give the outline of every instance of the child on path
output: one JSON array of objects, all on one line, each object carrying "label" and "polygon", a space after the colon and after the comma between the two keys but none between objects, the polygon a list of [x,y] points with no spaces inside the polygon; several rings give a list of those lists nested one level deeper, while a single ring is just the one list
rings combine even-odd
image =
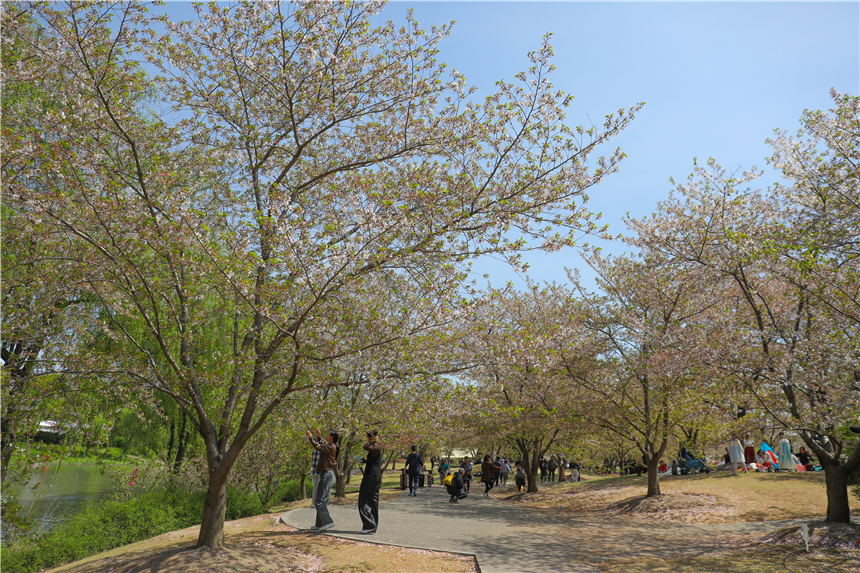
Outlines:
[{"label": "child on path", "polygon": [[517,488],[517,492],[520,494],[524,493],[524,487],[526,483],[525,479],[526,477],[525,471],[520,461],[515,461],[515,483]]}]

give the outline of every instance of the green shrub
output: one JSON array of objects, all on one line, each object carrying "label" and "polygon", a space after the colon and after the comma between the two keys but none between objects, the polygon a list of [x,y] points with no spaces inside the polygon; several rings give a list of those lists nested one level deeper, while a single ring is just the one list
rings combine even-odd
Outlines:
[{"label": "green shrub", "polygon": [[[167,532],[192,526],[200,523],[205,492],[201,491],[190,492],[182,489],[162,489],[143,494],[131,499],[94,502],[53,531],[36,540],[21,540],[8,547],[3,547],[1,558],[4,573],[25,573],[56,566],[120,546],[152,537]],[[237,490],[228,490],[226,520],[232,520],[264,513],[265,509],[256,494]]]},{"label": "green shrub", "polygon": [[18,543],[3,549],[2,559],[4,572],[29,572],[80,559],[93,554],[179,528],[174,508],[163,503],[159,496],[145,496],[127,502],[107,501],[90,504],[84,510],[68,520],[59,528],[37,540]]},{"label": "green shrub", "polygon": [[[296,501],[301,499],[300,479],[294,479],[281,484],[273,497],[278,503]],[[310,480],[308,480],[307,486],[310,487]]]},{"label": "green shrub", "polygon": [[228,488],[227,497],[226,520],[233,520],[256,515],[264,513],[266,509],[261,502],[257,493]]}]

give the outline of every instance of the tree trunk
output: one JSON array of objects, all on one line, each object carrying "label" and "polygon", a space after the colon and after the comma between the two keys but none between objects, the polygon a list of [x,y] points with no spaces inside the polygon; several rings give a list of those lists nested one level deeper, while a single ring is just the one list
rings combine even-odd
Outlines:
[{"label": "tree trunk", "polygon": [[176,457],[173,463],[173,469],[174,473],[178,473],[185,456],[186,447],[190,438],[190,433],[187,428],[187,415],[183,412],[180,425],[179,436]]},{"label": "tree trunk", "polygon": [[647,489],[646,497],[650,497],[662,495],[661,492],[658,473],[659,459],[656,455],[648,460],[647,467],[648,488]]},{"label": "tree trunk", "polygon": [[165,463],[169,464],[173,461],[173,449],[175,441],[175,420],[171,419],[170,424],[170,434],[167,453]]},{"label": "tree trunk", "polygon": [[537,475],[539,468],[539,462],[541,454],[540,449],[537,444],[525,439],[517,439],[516,443],[521,454],[523,467],[526,474],[526,481],[527,485],[526,490],[530,494],[538,491],[537,480]]},{"label": "tree trunk", "polygon": [[300,478],[300,487],[301,499],[306,499],[307,497],[306,484],[306,479],[307,475],[303,472]]},{"label": "tree trunk", "polygon": [[224,545],[224,526],[227,498],[226,486],[227,480],[227,473],[216,472],[210,472],[210,481],[205,498],[201,526],[196,547],[218,548]]},{"label": "tree trunk", "polygon": [[804,441],[817,456],[825,473],[825,481],[828,503],[826,517],[826,522],[839,523],[850,523],[850,512],[848,490],[848,478],[860,465],[860,438],[856,443],[853,451],[844,464],[839,462],[844,445],[840,442],[835,443],[835,448],[824,448],[818,443],[807,432],[801,432],[801,436]]},{"label": "tree trunk", "polygon": [[381,471],[383,472],[388,469],[389,464],[392,464],[392,469],[396,471],[396,460],[397,452],[393,451],[387,454],[384,464]]},{"label": "tree trunk", "polygon": [[275,480],[275,473],[270,471],[267,475],[262,495],[258,491],[258,496],[263,505],[266,506],[280,484],[280,480]]},{"label": "tree trunk", "polygon": [[4,413],[0,431],[0,442],[2,442],[2,465],[0,465],[0,482],[4,481],[8,473],[8,469],[11,458],[15,451],[17,440],[17,434],[15,430],[14,422],[12,419],[15,415],[14,408],[9,405]]},{"label": "tree trunk", "polygon": [[838,461],[824,465],[826,490],[828,503],[827,508],[826,521],[834,523],[850,523],[850,510],[847,483],[850,472],[845,472],[845,464],[839,464]]},{"label": "tree trunk", "polygon": [[354,444],[348,441],[340,450],[336,473],[335,498],[345,498],[345,486],[349,483],[351,471],[354,461],[352,454]]},{"label": "tree trunk", "polygon": [[11,458],[16,450],[18,438],[18,420],[22,413],[17,402],[24,397],[28,375],[34,363],[38,348],[33,345],[26,345],[19,341],[4,341],[0,347],[0,356],[4,363],[4,369],[9,372],[9,380],[6,386],[6,395],[3,401],[2,418],[0,418],[0,483],[4,482],[8,473],[8,469]]}]

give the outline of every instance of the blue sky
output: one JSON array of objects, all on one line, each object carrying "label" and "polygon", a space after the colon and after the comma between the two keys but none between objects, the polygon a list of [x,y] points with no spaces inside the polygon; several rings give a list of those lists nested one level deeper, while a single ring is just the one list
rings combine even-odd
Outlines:
[{"label": "blue sky", "polygon": [[[456,20],[452,35],[441,43],[440,59],[463,73],[483,93],[490,93],[496,80],[509,78],[527,67],[526,52],[539,48],[543,33],[552,31],[557,70],[553,76],[554,86],[576,96],[568,119],[573,124],[600,122],[604,115],[644,100],[647,104],[629,128],[614,141],[628,156],[618,172],[590,192],[592,210],[602,212],[613,233],[625,231],[621,219],[627,212],[639,218],[651,212],[670,190],[669,177],[682,181],[691,172],[693,159],[713,157],[726,168],[764,167],[771,148],[764,141],[778,128],[796,132],[803,109],[830,109],[829,88],[860,95],[860,2],[706,2],[392,2],[382,12],[382,18],[400,22],[410,7],[423,28]],[[575,251],[546,255],[530,254],[531,276],[539,281],[566,281],[564,266],[581,269],[587,281],[591,275]],[[503,265],[484,262],[475,269],[490,273],[494,286],[510,280],[521,286],[522,282]],[[606,250],[622,250],[620,245],[604,244]]]}]

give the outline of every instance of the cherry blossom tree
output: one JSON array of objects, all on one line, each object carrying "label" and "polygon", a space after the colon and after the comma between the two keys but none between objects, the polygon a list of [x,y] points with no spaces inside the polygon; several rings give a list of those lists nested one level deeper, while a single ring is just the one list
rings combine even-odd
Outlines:
[{"label": "cherry blossom tree", "polygon": [[465,347],[476,365],[462,375],[477,385],[477,409],[481,414],[474,422],[484,443],[498,441],[509,444],[517,451],[526,473],[528,492],[538,492],[537,475],[541,459],[578,437],[586,429],[583,424],[585,404],[577,393],[578,387],[567,382],[559,365],[560,346],[572,354],[574,345],[581,349],[583,342],[582,333],[568,315],[552,289],[531,284],[525,293],[509,289],[488,291],[485,303],[477,307],[475,316],[469,319],[473,333]]},{"label": "cherry blossom tree", "polygon": [[[616,169],[624,154],[594,159],[593,151],[628,125],[640,105],[608,116],[600,127],[570,127],[564,119],[573,97],[553,88],[550,40],[529,56],[529,68],[479,102],[464,78],[436,60],[438,41],[449,33],[449,25],[425,31],[410,16],[402,26],[371,24],[379,3],[238,3],[196,6],[197,20],[183,23],[149,12],[143,3],[26,4],[45,34],[27,42],[36,56],[7,71],[11,79],[22,76],[58,103],[37,116],[4,101],[4,112],[19,121],[19,133],[5,148],[3,194],[9,208],[52,232],[63,279],[107,309],[102,330],[122,343],[118,352],[84,357],[88,363],[54,365],[69,375],[92,376],[119,392],[157,391],[171,398],[184,411],[205,445],[209,481],[197,545],[215,547],[223,544],[227,478],[246,444],[278,409],[289,408],[290,395],[332,385],[316,367],[381,346],[408,349],[407,339],[432,332],[460,310],[460,287],[471,259],[487,253],[515,260],[523,248],[555,249],[572,244],[580,232],[597,228],[585,206],[587,190]],[[133,317],[144,329],[125,329],[122,317]]]},{"label": "cherry blossom tree", "polygon": [[636,258],[624,255],[603,257],[595,252],[587,260],[597,273],[598,294],[590,294],[572,277],[576,290],[558,296],[572,316],[577,316],[581,328],[589,340],[593,358],[585,361],[559,347],[559,354],[568,377],[591,395],[589,416],[595,425],[629,440],[635,445],[648,470],[647,496],[661,495],[657,468],[678,426],[693,419],[708,393],[695,366],[694,349],[708,336],[705,330],[693,327],[711,308],[712,302],[700,277],[661,258]]},{"label": "cherry blossom tree", "polygon": [[785,198],[783,224],[775,229],[771,240],[779,247],[782,262],[781,276],[794,284],[804,283],[810,287],[809,291],[831,311],[854,325],[860,324],[860,282],[857,275],[858,247],[860,240],[860,195],[858,188],[858,165],[860,155],[860,98],[831,91],[835,106],[829,114],[822,111],[804,111],[801,121],[804,128],[794,137],[778,129],[774,138],[769,140],[775,153],[768,161],[783,173],[786,183],[777,186],[774,193]]},{"label": "cherry blossom tree", "polygon": [[[26,206],[22,209],[5,200],[6,186],[0,213],[3,234],[2,249],[2,278],[0,282],[2,322],[2,338],[0,353],[3,363],[2,423],[0,430],[2,441],[2,466],[0,477],[4,482],[9,475],[9,463],[21,437],[35,433],[40,420],[57,419],[51,403],[62,393],[72,394],[68,381],[43,367],[49,357],[65,352],[70,345],[90,342],[87,330],[90,315],[98,312],[91,297],[85,297],[71,285],[61,280],[63,263],[56,253],[63,248],[62,241],[36,218],[30,217]],[[26,118],[37,124],[44,110],[57,106],[49,93],[35,83],[25,65],[39,56],[30,46],[46,38],[31,14],[12,5],[4,5],[2,31],[3,101],[2,130],[2,178],[6,181],[19,177],[21,162],[14,160],[14,154],[27,131]],[[8,74],[15,68],[22,73]]]},{"label": "cherry blossom tree", "polygon": [[828,498],[827,521],[844,522],[850,520],[846,478],[860,463],[860,446],[847,459],[842,452],[850,439],[845,428],[855,420],[860,407],[856,310],[857,276],[857,193],[858,105],[855,97],[833,94],[837,108],[830,113],[806,112],[803,119],[806,130],[795,139],[777,131],[773,161],[790,184],[778,184],[765,192],[747,187],[759,173],[731,174],[711,160],[707,166],[697,166],[694,173],[653,216],[633,224],[643,248],[671,257],[694,273],[702,273],[726,293],[726,311],[721,315],[723,335],[704,345],[700,356],[718,371],[739,380],[758,407],[780,426],[795,431],[818,457],[826,473]]}]

